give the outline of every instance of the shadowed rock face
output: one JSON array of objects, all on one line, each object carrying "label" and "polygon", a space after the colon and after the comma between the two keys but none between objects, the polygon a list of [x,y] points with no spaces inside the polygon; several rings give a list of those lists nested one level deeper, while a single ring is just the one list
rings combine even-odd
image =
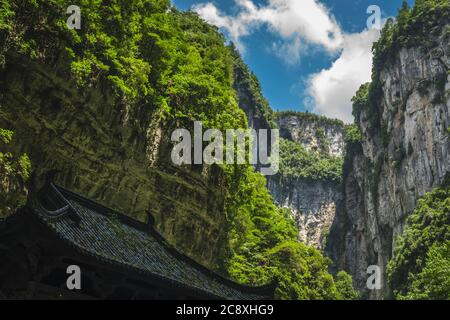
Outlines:
[{"label": "shadowed rock face", "polygon": [[268,179],[268,187],[272,194],[274,200],[279,206],[289,208],[294,215],[299,232],[299,240],[320,249],[324,248],[324,244],[326,243],[329,230],[334,218],[337,204],[341,198],[340,188],[336,183],[324,181],[311,181],[299,179],[288,182],[281,181],[277,177]]},{"label": "shadowed rock face", "polygon": [[[268,178],[268,187],[277,205],[290,209],[294,215],[299,232],[299,240],[317,248],[323,248],[327,240],[329,229],[335,216],[336,208],[341,198],[340,184],[336,182],[306,179],[283,179],[278,175]],[[319,121],[317,116],[306,116],[280,113],[277,117],[277,124],[282,138],[296,142],[310,151],[318,151],[336,156],[342,156],[344,147],[344,128],[342,124],[336,124]]]},{"label": "shadowed rock face", "polygon": [[127,107],[110,92],[109,86],[103,85],[79,92],[75,85],[49,67],[11,58],[0,72],[0,127],[15,130],[15,146],[17,153],[27,152],[32,160],[36,183],[42,183],[48,170],[56,170],[55,182],[103,204],[144,221],[150,211],[155,218],[157,227],[170,242],[198,261],[217,270],[220,266],[226,240],[226,218],[223,211],[224,206],[223,191],[220,186],[223,174],[213,168],[207,173],[201,168],[182,168],[171,166],[170,155],[171,146],[169,141],[171,128],[154,116],[148,107]]},{"label": "shadowed rock face", "polygon": [[367,277],[366,270],[369,265],[379,265],[383,272],[383,289],[369,292],[369,298],[390,298],[390,291],[385,278],[385,267],[391,256],[395,239],[403,230],[406,217],[413,211],[419,198],[432,189],[441,185],[447,172],[450,172],[450,144],[447,129],[450,125],[450,107],[449,92],[450,86],[448,72],[450,65],[450,43],[443,37],[436,39],[437,45],[431,49],[424,49],[419,46],[399,51],[393,62],[385,65],[380,73],[381,93],[378,97],[376,103],[381,119],[381,130],[370,130],[370,119],[368,110],[363,110],[357,122],[363,135],[362,149],[354,154],[347,164],[348,170],[344,174],[343,210],[339,210],[331,231],[328,250],[340,268],[350,271],[359,290],[365,290]]}]

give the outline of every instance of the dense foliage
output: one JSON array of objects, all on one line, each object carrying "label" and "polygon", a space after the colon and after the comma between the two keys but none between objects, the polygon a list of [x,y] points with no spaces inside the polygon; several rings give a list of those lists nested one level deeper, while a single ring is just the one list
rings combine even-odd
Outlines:
[{"label": "dense foliage", "polygon": [[26,202],[26,193],[25,184],[29,178],[31,173],[31,163],[28,155],[24,154],[17,156],[7,150],[8,145],[12,142],[14,132],[0,128],[0,207],[0,217],[3,217],[9,214]]},{"label": "dense foliage", "polygon": [[341,157],[333,156],[325,154],[319,152],[309,151],[299,144],[286,139],[280,138],[280,167],[279,172],[282,177],[286,179],[298,179],[298,178],[314,180],[320,180],[340,182],[342,175],[342,169],[343,161]]},{"label": "dense foliage", "polygon": [[341,128],[345,127],[343,121],[336,119],[332,119],[322,116],[306,112],[286,111],[275,113],[276,118],[294,117],[303,123],[307,123],[313,127],[318,141],[318,147],[315,149],[308,150],[299,143],[286,139],[280,138],[280,163],[279,174],[282,179],[287,182],[298,179],[340,182],[342,178],[342,168],[343,162],[342,157],[330,155],[330,144],[329,139],[326,135],[325,128],[329,126]]},{"label": "dense foliage", "polygon": [[[201,119],[205,128],[247,128],[247,120],[243,111],[239,108],[233,84],[233,64],[236,60],[236,53],[225,46],[223,37],[216,28],[207,24],[192,12],[182,13],[173,8],[168,0],[82,0],[77,3],[81,8],[81,30],[69,30],[66,24],[66,8],[73,3],[68,0],[0,0],[0,61],[2,66],[18,56],[39,63],[65,75],[69,84],[78,87],[81,95],[86,88],[113,88],[116,100],[110,106],[128,110],[136,106],[145,106],[161,126]],[[226,176],[225,190],[226,196],[225,210],[229,222],[228,231],[228,248],[226,265],[228,274],[237,281],[254,285],[278,280],[277,298],[341,298],[333,278],[327,271],[329,261],[318,251],[297,242],[297,234],[293,221],[285,210],[278,209],[273,203],[265,184],[265,179],[250,166],[222,166]],[[243,77],[251,76],[247,81],[253,95],[260,90],[257,79],[240,65]],[[28,176],[29,167],[24,157],[18,175]],[[264,117],[269,116],[268,105],[264,105],[262,95],[254,101],[263,104],[261,111]],[[315,170],[315,175],[322,169],[319,165]],[[309,164],[316,158],[308,159]]]},{"label": "dense foliage", "polygon": [[416,209],[408,218],[407,226],[404,232],[396,241],[396,246],[393,257],[388,266],[388,279],[397,299],[450,299],[450,194],[450,184],[447,180],[446,185],[427,194],[420,200]]},{"label": "dense foliage", "polygon": [[427,253],[425,264],[421,272],[415,275],[410,285],[410,289],[406,295],[397,294],[397,299],[414,300],[427,300],[431,299],[436,300],[450,300],[450,241],[446,242],[438,245],[433,245]]},{"label": "dense foliage", "polygon": [[344,140],[347,146],[348,145],[353,145],[357,144],[361,142],[363,138],[358,126],[355,124],[349,124],[351,125],[346,125],[345,128]]},{"label": "dense foliage", "polygon": [[359,293],[354,289],[353,284],[352,277],[344,271],[341,271],[337,273],[336,278],[336,287],[341,297],[340,298],[344,300],[354,300],[359,298]]},{"label": "dense foliage", "polygon": [[373,48],[374,54],[374,69],[378,70],[387,62],[394,57],[396,52],[401,48],[414,46],[433,47],[432,38],[429,34],[438,36],[447,24],[450,19],[450,3],[446,0],[416,0],[413,8],[409,7],[407,1],[404,1],[395,22],[391,19],[388,20],[382,31],[380,39],[375,43]]},{"label": "dense foliage", "polygon": [[232,80],[231,53],[223,46],[224,38],[213,27],[207,26],[195,13],[181,13],[171,8],[169,0],[160,0],[108,1],[107,6],[103,0],[84,0],[77,3],[82,9],[81,30],[69,30],[66,24],[65,10],[72,2],[65,0],[43,1],[2,1],[2,6],[7,9],[0,22],[0,37],[4,51],[17,52],[48,64],[67,62],[73,78],[80,87],[94,86],[105,80],[113,87],[125,106],[148,105],[150,109],[160,111],[162,118],[186,118],[204,121],[204,127],[224,128],[244,125],[245,119],[243,112],[238,108],[235,93],[231,86]]},{"label": "dense foliage", "polygon": [[282,299],[331,299],[352,298],[346,293],[351,285],[351,277],[347,275],[347,285],[338,287],[333,278],[327,271],[331,261],[323,256],[321,252],[297,241],[297,230],[289,211],[275,207],[269,194],[260,190],[265,190],[266,181],[262,176],[253,174],[250,167],[246,172],[236,172],[240,177],[230,176],[231,192],[228,196],[230,205],[227,210],[232,222],[230,233],[230,258],[228,262],[228,269],[231,276],[238,281],[249,284],[263,284],[275,280],[279,285],[276,291],[276,297]]}]

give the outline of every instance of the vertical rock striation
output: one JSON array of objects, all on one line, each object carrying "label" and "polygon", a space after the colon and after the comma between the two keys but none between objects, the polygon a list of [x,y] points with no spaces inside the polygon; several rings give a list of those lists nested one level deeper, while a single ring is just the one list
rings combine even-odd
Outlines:
[{"label": "vertical rock striation", "polygon": [[299,240],[320,249],[323,248],[327,240],[329,229],[334,219],[337,203],[341,200],[341,195],[339,185],[333,182],[325,181],[317,181],[298,179],[293,181],[285,182],[276,176],[268,179],[268,187],[277,205],[290,209],[294,216],[299,233]]},{"label": "vertical rock striation", "polygon": [[357,287],[364,291],[366,287],[367,267],[371,265],[379,265],[383,274],[383,288],[365,293],[370,298],[390,298],[390,291],[384,275],[386,265],[391,257],[395,238],[402,233],[406,218],[414,209],[419,198],[432,189],[441,185],[446,175],[450,170],[450,144],[449,137],[450,115],[449,84],[450,50],[449,36],[448,31],[430,39],[432,46],[423,46],[419,43],[398,50],[375,74],[374,81],[378,81],[380,90],[369,92],[374,98],[373,102],[361,108],[354,110],[355,120],[363,136],[361,143],[348,154],[344,169],[343,196],[343,207],[338,212],[331,231],[329,244],[327,250],[337,263],[337,267],[347,269],[353,276]]}]

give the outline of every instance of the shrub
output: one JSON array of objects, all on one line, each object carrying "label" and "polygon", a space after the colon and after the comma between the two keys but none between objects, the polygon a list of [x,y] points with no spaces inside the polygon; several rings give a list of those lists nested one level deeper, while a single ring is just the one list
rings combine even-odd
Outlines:
[{"label": "shrub", "polygon": [[[388,278],[396,298],[402,299],[407,298],[436,299],[447,299],[450,293],[448,283],[442,280],[443,274],[450,279],[448,268],[444,267],[446,260],[448,265],[448,256],[442,258],[442,254],[448,251],[448,244],[450,240],[450,186],[447,181],[445,185],[428,193],[420,200],[416,209],[408,218],[404,233],[397,239],[393,257],[388,266]],[[435,284],[439,282],[443,283],[442,287]]]},{"label": "shrub", "polygon": [[0,150],[0,217],[12,214],[16,209],[25,204],[26,200],[26,185],[31,173],[31,163],[27,154],[23,154],[19,156],[15,156],[12,152],[7,151],[8,145],[13,142],[13,131],[2,129],[0,127],[0,145],[4,151]]},{"label": "shrub", "polygon": [[342,167],[343,161],[341,157],[326,155],[320,152],[308,151],[302,146],[297,143],[281,138],[280,141],[280,167],[279,171],[281,176],[285,179],[300,179],[321,180],[337,182],[340,182],[342,178]]},{"label": "shrub", "polygon": [[354,289],[353,284],[352,277],[344,271],[339,271],[336,277],[336,286],[340,299],[347,300],[353,300],[358,299],[359,295],[359,293]]}]

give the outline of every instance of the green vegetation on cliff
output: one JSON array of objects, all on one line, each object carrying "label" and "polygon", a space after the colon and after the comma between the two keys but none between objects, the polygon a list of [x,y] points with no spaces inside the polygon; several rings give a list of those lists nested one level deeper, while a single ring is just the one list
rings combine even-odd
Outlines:
[{"label": "green vegetation on cliff", "polygon": [[8,146],[12,141],[14,132],[0,128],[0,218],[9,215],[26,202],[26,190],[25,185],[31,174],[31,163],[27,154],[23,154],[19,156],[15,156],[12,152],[8,151]]},{"label": "green vegetation on cliff", "polygon": [[[447,0],[417,0],[411,9],[405,0],[400,10],[396,20],[389,19],[383,28],[379,40],[373,44],[372,50],[374,54],[372,72],[372,80],[369,84],[364,84],[358,91],[354,99],[353,114],[357,123],[359,122],[361,111],[364,109],[369,130],[373,132],[376,130],[386,131],[381,119],[380,108],[376,103],[381,95],[381,88],[380,71],[388,64],[394,63],[398,56],[398,52],[403,48],[409,48],[415,46],[420,46],[425,52],[429,51],[436,46],[435,39],[442,34],[442,30],[448,30],[448,22],[450,19],[450,2]],[[433,84],[443,92],[443,88],[447,74],[443,73],[434,79]],[[450,35],[444,31],[444,36],[450,39]],[[430,54],[439,54],[439,52],[432,52]],[[431,30],[431,35],[435,37],[430,37],[430,30]]]},{"label": "green vegetation on cliff", "polygon": [[427,194],[420,200],[416,209],[408,218],[405,231],[396,241],[396,246],[393,257],[388,266],[388,279],[397,299],[450,299],[450,184],[448,180],[446,185]]},{"label": "green vegetation on cliff", "polygon": [[224,128],[243,125],[245,119],[242,111],[238,108],[235,94],[232,85],[232,74],[231,55],[224,45],[224,38],[216,29],[207,25],[194,13],[181,13],[172,8],[168,0],[136,0],[124,2],[115,0],[109,2],[82,0],[78,4],[82,9],[82,27],[80,31],[68,29],[64,12],[71,2],[66,0],[48,1],[2,1],[2,6],[7,8],[7,13],[1,16],[0,29],[5,50],[28,55],[32,59],[47,63],[61,63],[60,58],[67,60],[74,80],[82,88],[98,85],[101,80],[106,80],[112,85],[124,105],[131,106],[144,103],[151,109],[159,109],[163,117],[174,118],[182,117],[204,121],[204,126]]},{"label": "green vegetation on cliff", "polygon": [[[98,190],[90,179],[102,178],[112,176],[117,178],[106,183],[121,185],[114,197],[120,202],[134,202],[143,194],[149,196],[140,202],[166,202],[163,207],[165,214],[160,219],[168,219],[171,212],[185,211],[191,213],[202,209],[188,203],[178,204],[172,193],[186,189],[195,196],[195,186],[189,186],[191,173],[199,170],[195,167],[172,169],[166,150],[158,146],[159,167],[149,170],[144,148],[138,149],[142,154],[136,156],[137,141],[147,141],[146,137],[158,129],[167,134],[172,128],[191,124],[195,120],[201,120],[205,129],[247,128],[247,120],[239,105],[233,82],[233,63],[236,59],[235,53],[224,45],[224,39],[217,29],[205,23],[196,14],[179,12],[171,6],[169,0],[135,0],[123,1],[81,0],[82,30],[69,30],[66,25],[66,8],[73,3],[69,0],[19,1],[0,0],[2,11],[0,15],[0,55],[2,67],[11,74],[11,64],[24,65],[53,81],[50,90],[41,89],[46,83],[33,81],[27,88],[8,86],[7,99],[0,101],[5,110],[0,113],[0,123],[13,128],[20,119],[14,118],[16,97],[22,96],[33,102],[31,118],[26,124],[32,124],[38,136],[31,139],[23,132],[20,148],[35,150],[30,156],[40,172],[60,166],[69,173],[67,179],[99,196],[106,194],[106,189]],[[327,269],[330,262],[319,251],[298,243],[296,229],[288,213],[275,206],[265,185],[265,179],[249,165],[219,167],[225,179],[213,182],[225,195],[224,209],[227,225],[218,225],[207,233],[212,238],[225,229],[228,235],[223,250],[223,266],[230,277],[243,283],[255,285],[278,279],[277,298],[331,299],[343,297]],[[148,189],[137,193],[135,188],[149,185],[149,174],[155,174],[159,195],[148,195]],[[186,228],[186,234],[176,234],[179,244],[192,247],[195,235]],[[58,139],[59,131],[63,137],[52,151],[44,147],[47,138]],[[170,216],[168,231],[172,230],[170,221],[185,221],[188,225],[194,217],[184,216]],[[46,92],[45,97],[55,97],[51,104],[39,105],[44,100],[30,94]],[[23,160],[18,173],[27,176],[30,168]],[[101,123],[96,119],[105,119],[104,113],[120,121]],[[267,106],[261,98],[257,103],[261,103],[263,116],[269,118]],[[259,90],[256,77],[252,77],[248,87]],[[43,146],[31,146],[23,143],[30,140],[39,142]],[[73,110],[73,104],[81,102],[75,112],[64,114],[65,110]],[[213,206],[208,199],[201,204],[209,209]],[[103,155],[95,155],[100,149],[95,146],[101,142]],[[83,127],[82,132],[69,132],[79,126]],[[130,184],[123,182],[135,176],[136,181]],[[54,79],[64,79],[64,86],[59,82],[56,86]],[[76,155],[79,163],[67,155]],[[39,86],[39,90],[32,91],[32,85]],[[214,171],[218,167],[211,167],[205,172]],[[199,174],[206,184],[211,182]],[[107,128],[110,124],[120,128]],[[104,150],[109,143],[111,150]],[[111,87],[114,95],[108,94]],[[69,115],[71,119],[60,119]],[[242,72],[247,72],[241,65]]]},{"label": "green vegetation on cliff", "polygon": [[[356,126],[364,125],[366,132],[377,138],[375,142],[387,148],[390,136],[389,127],[381,117],[382,107],[379,102],[382,96],[381,87],[381,70],[388,65],[397,63],[398,54],[401,49],[416,46],[420,46],[425,54],[436,55],[442,54],[433,49],[437,45],[436,40],[442,35],[446,36],[444,31],[450,18],[450,4],[448,0],[418,0],[411,9],[405,0],[395,20],[389,19],[382,30],[379,40],[373,44],[372,50],[374,55],[372,70],[372,82],[361,85],[352,100],[353,104],[353,112]],[[373,196],[378,198],[378,186],[381,167],[384,161],[384,154],[380,154],[367,166],[370,171],[369,181]],[[361,137],[351,142],[347,141],[346,148],[346,159],[344,163],[344,177],[351,168],[354,155],[363,153],[361,145],[358,141]],[[418,92],[425,92],[430,85],[434,85],[438,92],[444,93],[445,83],[448,74],[440,73],[431,81],[417,81]],[[392,160],[391,165],[398,168],[406,152],[402,147],[397,149],[396,158]],[[355,137],[359,135],[355,126],[350,133]],[[443,95],[437,95],[436,99],[441,99]],[[359,133],[363,128],[358,128]]]},{"label": "green vegetation on cliff", "polygon": [[235,46],[232,43],[229,47],[232,54],[233,62],[233,86],[238,94],[240,107],[249,112],[253,113],[252,116],[260,123],[255,124],[262,128],[274,128],[275,126],[274,115],[272,110],[269,105],[268,101],[263,97],[261,86],[257,77],[248,67],[244,62],[241,57]]},{"label": "green vegetation on cliff", "polygon": [[402,48],[406,48],[419,45],[425,48],[434,46],[430,32],[431,30],[431,35],[439,36],[441,32],[448,23],[450,19],[450,4],[448,0],[416,0],[413,8],[409,8],[407,1],[404,1],[396,20],[389,19],[383,29],[379,40],[375,43],[373,48],[374,54],[374,71],[380,70],[386,62],[392,61],[398,51]]},{"label": "green vegetation on cliff", "polygon": [[346,145],[354,145],[359,143],[363,140],[362,135],[357,125],[355,124],[345,125],[345,131],[344,138]]},{"label": "green vegetation on cliff", "polygon": [[342,178],[342,169],[343,161],[341,157],[326,155],[319,152],[309,151],[299,144],[289,140],[280,138],[280,169],[279,171],[282,178],[287,179],[299,179],[322,180],[329,181],[340,182]]},{"label": "green vegetation on cliff", "polygon": [[362,110],[365,109],[369,108],[369,97],[370,83],[366,83],[360,86],[360,87],[352,98],[352,113],[355,118],[357,124],[359,122],[360,116]]},{"label": "green vegetation on cliff", "polygon": [[[330,154],[330,138],[326,135],[328,130],[336,131],[338,133],[345,128],[344,124],[341,120],[333,119],[307,112],[288,111],[276,112],[274,117],[279,121],[281,128],[281,134],[284,138],[280,138],[280,167],[279,172],[282,179],[287,182],[298,179],[314,181],[320,180],[325,181],[340,182],[342,178],[342,169],[343,161],[341,156],[335,156]],[[289,127],[289,118],[294,117],[299,123],[303,130],[297,132],[298,136],[295,138],[303,142],[298,142],[292,141],[291,133]],[[309,150],[300,143],[310,144],[311,148]],[[310,139],[315,140],[315,143],[310,143]],[[283,136],[283,131],[287,132]]]},{"label": "green vegetation on cliff", "polygon": [[[347,293],[352,284],[350,275],[344,280],[340,276],[336,282],[328,271],[331,261],[323,256],[319,250],[305,245],[297,241],[298,230],[295,226],[289,210],[278,208],[274,205],[270,196],[265,190],[266,181],[262,176],[254,174],[251,167],[244,171],[234,171],[234,174],[229,176],[230,192],[228,196],[228,213],[231,219],[230,238],[230,258],[228,262],[228,272],[237,281],[249,284],[263,284],[275,280],[279,285],[276,291],[276,298],[284,299],[350,299]],[[347,284],[342,286],[343,281]]]}]

